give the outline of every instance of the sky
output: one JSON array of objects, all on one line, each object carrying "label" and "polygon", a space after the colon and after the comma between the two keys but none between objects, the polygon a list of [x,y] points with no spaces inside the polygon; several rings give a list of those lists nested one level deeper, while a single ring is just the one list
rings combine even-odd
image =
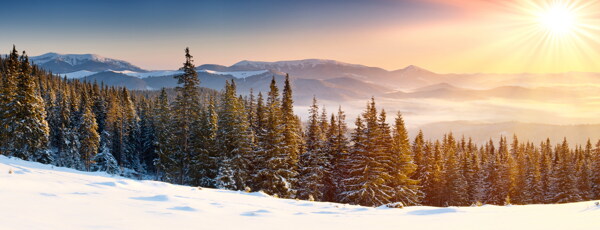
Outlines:
[{"label": "sky", "polygon": [[[51,1],[31,0],[3,2],[0,17],[0,53],[6,53],[14,43],[20,51],[24,49],[32,56],[49,52],[68,53],[92,53],[107,57],[125,60],[146,69],[175,69],[182,65],[184,47],[190,47],[196,64],[214,64],[231,65],[241,60],[270,61],[318,58],[379,67],[390,70],[399,69],[409,65],[415,65],[440,73],[547,73],[576,71],[589,72],[600,72],[600,5],[599,1],[523,0],[306,0],[299,1],[271,0],[236,1],[230,0],[179,1],[167,0],[128,1],[124,0],[83,1],[55,0]],[[568,31],[558,34],[540,23],[540,16],[557,6],[563,6],[576,21],[570,25]],[[558,20],[551,20],[553,24],[564,24],[564,15],[558,14]]]}]

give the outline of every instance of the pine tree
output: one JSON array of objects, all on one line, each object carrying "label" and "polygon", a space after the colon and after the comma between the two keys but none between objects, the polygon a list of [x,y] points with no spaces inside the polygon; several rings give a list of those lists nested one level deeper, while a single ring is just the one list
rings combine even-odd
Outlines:
[{"label": "pine tree", "polygon": [[592,195],[592,186],[593,186],[591,178],[592,172],[591,168],[590,159],[592,148],[589,138],[586,144],[585,150],[580,146],[576,149],[575,153],[576,157],[575,164],[575,168],[578,190],[580,196],[582,200],[587,200],[591,199]]},{"label": "pine tree", "polygon": [[553,179],[555,182],[555,187],[554,191],[555,193],[553,201],[557,203],[563,203],[581,201],[582,199],[579,192],[577,185],[577,181],[574,160],[573,152],[569,148],[568,142],[565,137],[562,143],[556,147],[556,154],[555,158],[556,168],[553,174]]},{"label": "pine tree", "polygon": [[[93,163],[90,168],[91,171],[102,171],[106,172],[110,174],[118,174],[120,173],[120,169],[116,160],[112,154],[110,153],[110,149],[105,143],[101,148],[101,149],[100,153],[96,154],[93,159]],[[105,134],[107,133],[106,131]]]},{"label": "pine tree", "polygon": [[553,157],[550,140],[546,138],[546,141],[540,144],[540,158],[539,162],[540,168],[540,179],[541,181],[540,186],[543,193],[541,199],[540,197],[540,202],[544,203],[548,203],[552,201],[553,195],[550,189],[553,187],[552,174],[553,173],[552,168],[553,167],[552,162]]},{"label": "pine tree", "polygon": [[600,199],[600,139],[596,144],[594,150],[593,148],[592,157],[592,161],[591,165],[593,173],[592,176],[592,185],[593,183],[592,192],[592,199]]},{"label": "pine tree", "polygon": [[394,197],[392,198],[392,202],[400,202],[405,205],[415,205],[419,204],[422,198],[422,194],[418,185],[418,180],[411,179],[412,174],[414,173],[417,167],[413,160],[410,143],[408,138],[408,134],[401,114],[398,111],[393,132],[393,136],[391,152],[392,165],[390,173],[392,180],[390,185],[394,190]]},{"label": "pine tree", "polygon": [[337,116],[332,116],[330,128],[327,135],[328,139],[327,144],[327,149],[331,158],[330,164],[331,166],[331,184],[326,188],[328,192],[325,195],[324,201],[338,201],[340,198],[340,194],[344,191],[343,181],[346,177],[346,172],[344,166],[344,162],[346,162],[349,157],[349,142],[346,136],[347,130],[347,126],[345,120],[345,114],[340,105]]},{"label": "pine tree", "polygon": [[301,127],[299,118],[294,114],[293,107],[293,101],[292,88],[289,77],[289,74],[286,74],[283,91],[282,90],[281,107],[281,116],[282,114],[281,124],[283,131],[284,138],[283,143],[284,150],[287,155],[287,160],[291,171],[296,171],[298,163],[300,152],[301,154],[302,138]]},{"label": "pine tree", "polygon": [[242,102],[237,96],[235,82],[231,83],[227,82],[225,92],[221,100],[221,104],[218,119],[217,143],[221,157],[217,179],[217,187],[235,190],[244,190],[250,179],[250,172],[248,168],[250,164],[250,154],[252,154],[253,136]]},{"label": "pine tree", "polygon": [[443,195],[445,186],[444,185],[443,162],[443,153],[439,141],[435,141],[435,143],[430,143],[430,142],[425,145],[426,159],[427,164],[425,168],[425,172],[421,180],[421,184],[423,188],[424,195],[423,204],[427,205],[436,206],[444,206],[444,199]]},{"label": "pine tree", "polygon": [[98,151],[100,142],[100,137],[97,131],[97,125],[96,121],[95,116],[92,112],[90,103],[87,98],[83,97],[82,104],[80,113],[81,115],[77,124],[78,128],[79,148],[79,153],[81,156],[86,170],[89,171],[94,157]]},{"label": "pine tree", "polygon": [[504,204],[508,196],[509,198],[510,182],[509,165],[508,161],[509,153],[508,148],[505,137],[501,137],[498,151],[492,156],[491,162],[490,177],[490,183],[491,189],[490,189],[488,202],[493,204],[500,205]]},{"label": "pine tree", "polygon": [[352,140],[354,143],[353,147],[345,165],[348,169],[348,178],[344,180],[345,188],[340,201],[369,206],[377,206],[389,203],[394,194],[393,188],[388,185],[392,177],[389,173],[389,167],[391,163],[390,155],[385,152],[387,146],[382,141],[389,133],[382,129],[382,124],[378,118],[374,99],[372,99],[362,116],[364,120],[358,118],[356,122],[357,127],[354,132]]},{"label": "pine tree", "polygon": [[196,130],[200,132],[195,135],[198,153],[192,158],[193,170],[192,174],[193,180],[192,184],[207,187],[215,188],[217,184],[216,180],[219,168],[218,162],[219,162],[217,139],[218,125],[218,117],[216,109],[216,100],[212,97],[209,101],[208,106],[202,111],[200,123],[200,128]]},{"label": "pine tree", "polygon": [[12,155],[27,160],[32,160],[44,163],[50,163],[51,159],[48,149],[49,128],[46,119],[46,113],[43,99],[39,94],[36,81],[32,75],[32,68],[27,56],[24,52],[20,59],[20,64],[19,73],[17,77],[16,93],[12,104],[16,113],[14,119],[12,134],[12,139],[7,139],[13,144]]},{"label": "pine tree", "polygon": [[301,156],[301,161],[299,185],[299,198],[307,199],[311,198],[318,201],[325,199],[326,187],[326,178],[328,175],[328,170],[330,167],[330,159],[328,158],[328,154],[325,148],[326,141],[323,128],[324,128],[323,122],[319,115],[319,109],[316,98],[313,97],[313,103],[310,108],[307,128],[305,136],[305,146],[303,154]]},{"label": "pine tree", "polygon": [[425,170],[427,162],[427,157],[425,154],[425,143],[424,136],[422,130],[419,130],[419,132],[415,138],[412,145],[411,153],[413,154],[413,158],[415,163],[417,167],[415,171],[411,176],[412,179],[420,181],[421,180],[425,177]]},{"label": "pine tree", "polygon": [[449,133],[444,139],[444,143],[442,147],[446,157],[444,168],[445,192],[445,206],[463,206],[469,204],[467,194],[468,194],[467,187],[468,187],[466,179],[464,177],[464,173],[460,164],[460,158],[456,143],[452,133]]},{"label": "pine tree", "polygon": [[14,125],[17,121],[17,113],[15,104],[17,88],[17,76],[19,73],[19,55],[14,45],[12,51],[6,60],[4,70],[2,76],[2,88],[0,88],[0,140],[2,140],[0,144],[0,154],[12,156],[15,149],[13,141],[15,133],[15,127]]},{"label": "pine tree", "polygon": [[188,178],[190,166],[189,164],[192,153],[196,150],[192,148],[192,131],[198,127],[193,127],[194,122],[200,119],[200,100],[198,88],[199,83],[198,75],[195,69],[192,58],[189,52],[189,48],[185,48],[185,62],[183,66],[183,74],[175,76],[179,85],[176,89],[178,93],[173,108],[173,124],[171,145],[173,149],[172,158],[175,163],[170,171],[175,174],[170,176],[174,183],[184,184],[188,182]]},{"label": "pine tree", "polygon": [[256,179],[258,183],[257,187],[267,193],[281,197],[293,197],[297,194],[294,186],[296,183],[295,178],[297,178],[296,163],[294,157],[290,155],[290,152],[286,152],[286,147],[282,145],[285,139],[284,130],[282,123],[283,118],[279,96],[279,92],[274,77],[271,83],[264,114],[265,114],[264,134],[261,134],[260,152],[257,153],[257,161],[262,162],[258,171]]},{"label": "pine tree", "polygon": [[157,177],[165,181],[174,181],[177,174],[175,166],[178,160],[173,154],[172,139],[171,111],[166,91],[163,87],[155,102],[156,106],[154,110],[154,115],[153,120],[156,132],[155,152],[158,158],[154,162],[157,172]]}]

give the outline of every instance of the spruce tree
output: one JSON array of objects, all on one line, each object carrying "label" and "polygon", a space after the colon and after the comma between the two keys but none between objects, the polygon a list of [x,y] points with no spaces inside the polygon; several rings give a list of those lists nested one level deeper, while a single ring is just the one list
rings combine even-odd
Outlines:
[{"label": "spruce tree", "polygon": [[444,139],[444,143],[442,147],[446,157],[445,162],[444,168],[445,192],[445,206],[460,206],[469,205],[467,188],[468,186],[466,179],[464,177],[465,173],[462,171],[462,167],[460,165],[460,158],[456,143],[452,133],[449,133]]},{"label": "spruce tree", "polygon": [[222,97],[218,118],[217,144],[220,154],[220,161],[219,170],[217,178],[217,187],[235,190],[244,190],[250,179],[250,172],[248,168],[250,164],[250,156],[252,153],[253,138],[242,101],[237,97],[235,81],[231,83],[227,82],[225,92]]},{"label": "spruce tree", "polygon": [[299,198],[305,199],[324,200],[326,191],[326,179],[330,165],[330,160],[325,148],[326,140],[322,122],[319,116],[319,109],[316,98],[313,97],[313,103],[309,110],[308,124],[305,136],[305,146],[304,151],[300,158],[301,166],[299,171],[300,175],[299,184]]},{"label": "spruce tree", "polygon": [[154,115],[153,120],[156,133],[155,150],[157,157],[154,163],[157,171],[157,177],[164,181],[174,181],[176,176],[175,166],[178,160],[173,153],[172,138],[171,139],[172,131],[172,117],[167,94],[165,89],[163,88],[160,93],[155,102],[156,106],[154,110]]},{"label": "spruce tree", "polygon": [[97,125],[94,113],[92,113],[91,107],[91,103],[88,99],[84,97],[82,104],[80,113],[81,115],[77,124],[78,128],[79,148],[79,153],[81,157],[87,171],[89,171],[94,157],[98,151],[100,142],[100,137],[97,131],[98,126]]},{"label": "spruce tree", "polygon": [[383,140],[390,134],[381,128],[385,126],[378,117],[374,98],[367,104],[367,108],[362,116],[363,119],[358,118],[356,122],[356,128],[353,135],[353,140],[354,144],[349,157],[344,164],[348,169],[348,178],[344,180],[344,184],[345,188],[341,200],[344,202],[369,206],[377,206],[389,203],[393,196],[393,188],[388,185],[392,178],[388,171],[391,164],[390,154],[386,151],[388,146]]},{"label": "spruce tree", "polygon": [[417,167],[413,160],[413,154],[411,151],[411,146],[408,138],[408,134],[401,114],[398,111],[393,131],[393,136],[391,152],[391,159],[392,161],[390,174],[392,179],[390,185],[394,190],[394,197],[392,198],[392,202],[400,202],[405,205],[414,205],[419,204],[422,198],[422,194],[418,185],[418,180],[411,179],[412,174],[414,173]]},{"label": "spruce tree", "polygon": [[218,117],[216,109],[216,100],[210,97],[207,107],[202,111],[200,123],[200,127],[196,135],[197,153],[192,160],[192,175],[193,179],[192,184],[204,187],[209,187],[213,188],[217,186],[216,181],[219,168],[219,160],[217,140],[218,124]]},{"label": "spruce tree", "polygon": [[296,183],[297,174],[296,167],[296,160],[293,155],[289,154],[293,152],[286,151],[287,147],[283,145],[285,137],[284,135],[283,118],[281,103],[279,96],[279,90],[276,85],[274,77],[271,82],[264,114],[265,114],[264,134],[261,134],[260,152],[257,153],[257,161],[262,162],[261,167],[257,172],[256,178],[258,183],[257,187],[267,193],[281,197],[295,197],[296,193],[294,186]]},{"label": "spruce tree", "polygon": [[0,88],[0,140],[2,140],[0,144],[0,154],[10,156],[14,155],[14,143],[13,141],[15,133],[15,124],[17,121],[17,113],[15,104],[17,88],[17,76],[19,73],[19,55],[14,45],[12,50],[5,62],[5,67],[2,76],[2,88]]},{"label": "spruce tree", "polygon": [[344,162],[346,162],[349,157],[349,142],[346,136],[347,130],[347,125],[345,121],[346,117],[344,112],[340,106],[337,114],[335,118],[332,116],[330,128],[327,135],[328,139],[327,144],[327,149],[331,158],[330,164],[332,169],[331,174],[331,184],[326,188],[328,192],[325,195],[325,201],[338,201],[343,190],[343,181],[346,177],[346,174]]},{"label": "spruce tree", "polygon": [[12,104],[16,113],[13,121],[12,138],[7,140],[12,142],[13,148],[11,149],[12,155],[27,160],[31,160],[49,164],[51,160],[48,149],[49,128],[46,119],[45,105],[43,99],[40,95],[37,87],[37,83],[32,74],[32,67],[27,56],[24,51],[20,59],[19,70],[17,77],[16,93]]},{"label": "spruce tree", "polygon": [[177,96],[175,100],[172,114],[173,124],[171,145],[173,149],[172,158],[175,163],[170,171],[175,174],[170,176],[174,183],[184,184],[188,182],[188,178],[190,166],[190,159],[194,151],[191,138],[194,129],[199,128],[192,125],[200,118],[200,98],[198,88],[200,83],[198,77],[193,61],[188,48],[185,48],[185,61],[182,68],[183,74],[174,76],[178,81],[177,92]]}]

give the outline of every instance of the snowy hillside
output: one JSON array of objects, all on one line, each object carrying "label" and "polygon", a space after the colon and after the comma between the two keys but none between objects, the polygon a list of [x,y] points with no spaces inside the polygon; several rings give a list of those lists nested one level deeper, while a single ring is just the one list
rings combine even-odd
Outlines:
[{"label": "snowy hillside", "polygon": [[599,229],[600,208],[591,202],[551,205],[460,207],[462,208],[409,207],[402,209],[374,208],[349,205],[291,200],[273,198],[261,193],[250,193],[181,186],[152,181],[141,181],[111,176],[104,173],[91,173],[39,164],[0,156],[0,229],[345,229],[489,229]]}]

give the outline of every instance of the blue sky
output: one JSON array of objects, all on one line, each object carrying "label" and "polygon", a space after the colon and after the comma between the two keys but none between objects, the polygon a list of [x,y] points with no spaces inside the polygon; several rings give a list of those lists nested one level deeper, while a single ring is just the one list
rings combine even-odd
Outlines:
[{"label": "blue sky", "polygon": [[[294,52],[306,45],[307,50],[317,50],[315,43],[327,36],[327,40],[333,39],[348,40],[349,32],[390,23],[399,24],[444,17],[452,13],[447,6],[422,1],[402,0],[332,0],[324,1],[314,0],[292,1],[261,0],[255,1],[173,1],[161,0],[127,1],[106,0],[100,1],[71,1],[60,0],[48,1],[35,0],[31,1],[12,1],[2,3],[4,9],[0,16],[0,29],[4,32],[0,44],[5,50],[15,43],[19,49],[26,49],[32,56],[48,52],[71,53],[96,53],[100,55],[124,59],[149,69],[173,68],[181,64],[176,60],[185,46],[189,46],[197,55],[197,62],[206,63],[231,64],[242,59],[276,60],[300,58],[332,58],[336,56],[317,52],[313,54]],[[294,46],[287,54],[285,46]]]},{"label": "blue sky", "polygon": [[599,34],[599,4],[590,4],[580,0],[569,1],[581,20],[577,33],[569,34],[560,41],[548,42],[547,31],[540,30],[539,20],[533,15],[545,10],[558,0],[320,0],[258,0],[248,1],[218,0],[189,1],[147,0],[143,1],[109,0],[86,1],[60,0],[3,1],[0,16],[0,53],[5,53],[15,44],[19,50],[25,49],[32,56],[49,52],[68,53],[90,53],[125,60],[146,69],[175,69],[182,64],[184,47],[190,47],[197,64],[207,63],[229,65],[242,60],[270,61],[318,58],[382,67],[389,70],[397,69],[413,64],[438,72],[537,72],[600,71],[600,65],[593,61],[600,59],[600,52],[593,52],[598,45],[593,37]]}]

